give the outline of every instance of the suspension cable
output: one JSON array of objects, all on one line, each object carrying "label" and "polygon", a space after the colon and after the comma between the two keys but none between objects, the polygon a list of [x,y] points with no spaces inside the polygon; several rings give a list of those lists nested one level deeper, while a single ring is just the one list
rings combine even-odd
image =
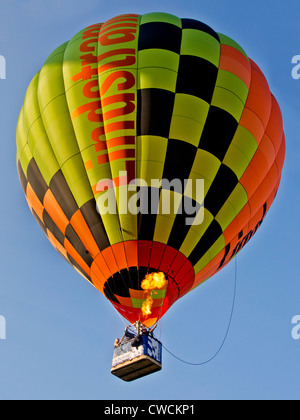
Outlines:
[{"label": "suspension cable", "polygon": [[199,366],[207,364],[217,357],[217,356],[221,351],[223,347],[228,336],[232,321],[234,310],[236,298],[237,280],[237,257],[236,255],[234,259],[235,261],[235,265],[234,286],[234,291],[232,305],[230,316],[227,328],[225,334],[225,335],[218,349],[213,356],[211,356],[208,360],[196,363],[190,362],[182,359],[177,356],[169,350],[162,344],[162,347],[171,355],[175,358],[183,363],[188,364],[188,365]]}]

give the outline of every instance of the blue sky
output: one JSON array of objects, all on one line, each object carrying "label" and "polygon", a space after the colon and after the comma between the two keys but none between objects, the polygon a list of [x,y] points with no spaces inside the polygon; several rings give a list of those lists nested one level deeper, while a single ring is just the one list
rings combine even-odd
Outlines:
[{"label": "blue sky", "polygon": [[[0,399],[97,399],[101,400],[178,399],[300,399],[300,368],[299,361],[300,341],[292,338],[292,318],[300,312],[299,239],[300,125],[299,103],[300,81],[292,78],[292,57],[300,54],[299,1],[283,1],[197,0],[108,1],[90,0],[0,0],[0,54],[6,58],[6,80],[0,80],[0,101],[1,153],[0,157],[1,193],[0,220],[1,237],[0,314],[6,321],[6,340],[0,340]],[[236,301],[231,327],[223,349],[211,363],[198,367],[183,364],[164,351],[162,371],[132,383],[124,383],[110,374],[114,338],[122,334],[124,325],[110,304],[62,259],[50,245],[29,211],[19,183],[15,162],[15,129],[19,112],[30,80],[53,50],[85,26],[128,12],[143,14],[152,11],[160,11],[198,19],[236,40],[263,71],[282,109],[287,146],[287,152],[282,181],[277,197],[262,226],[255,236],[239,254]],[[180,357],[191,362],[201,362],[210,358],[220,346],[228,324],[232,301],[235,271],[232,263],[209,281],[174,305],[162,320],[157,334],[167,348]]]}]

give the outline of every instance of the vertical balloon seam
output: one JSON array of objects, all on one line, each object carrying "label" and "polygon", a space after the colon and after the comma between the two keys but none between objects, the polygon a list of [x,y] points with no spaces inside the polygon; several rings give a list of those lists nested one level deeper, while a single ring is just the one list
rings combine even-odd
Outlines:
[{"label": "vertical balloon seam", "polygon": [[[120,229],[122,234],[122,242],[126,259],[127,261],[127,266],[129,266],[125,243],[129,240],[136,241],[137,265],[138,269],[139,262],[138,249],[139,251],[138,240],[138,236],[135,237],[135,234],[132,239],[127,238],[125,241],[124,236],[123,229],[122,225],[123,225],[122,219],[119,214],[120,225]],[[135,16],[136,20],[136,24],[135,41],[137,44],[138,40],[139,27],[141,18],[141,16]],[[135,79],[135,90],[136,88],[138,69],[138,55],[135,49],[135,63],[136,69],[133,68],[132,71],[135,71],[136,76]],[[135,156],[137,156],[137,152],[136,129],[136,125],[137,117],[134,121],[135,129]],[[131,289],[134,289],[134,282],[131,277],[131,273],[128,269],[129,280],[130,280]],[[135,219],[136,231],[137,229],[137,215],[132,215],[132,219]],[[136,104],[137,96],[135,92],[135,113],[137,113],[137,102]],[[124,285],[127,283],[123,280],[122,272],[120,269],[119,272],[122,278]],[[140,178],[136,174],[136,159],[135,162],[135,178]],[[128,172],[127,174],[127,181],[129,184],[130,180],[128,178]],[[137,271],[138,279],[139,281],[139,268]],[[124,160],[125,166],[126,164],[126,160]],[[110,158],[110,152],[109,154],[109,160]],[[127,189],[127,184],[126,187]]]},{"label": "vertical balloon seam", "polygon": [[[176,286],[177,285],[176,280],[170,277],[167,277],[169,281],[168,282],[167,291],[165,295],[164,299],[159,311],[158,315],[157,315],[159,320],[162,315],[162,313],[165,302],[167,302],[168,307],[170,306],[168,301],[166,301],[166,297],[168,296],[168,290],[170,286],[171,288],[170,281],[175,282]],[[179,52],[179,57],[178,64],[176,72],[176,83],[177,85],[178,74],[179,70],[180,54],[180,50]],[[175,87],[175,92],[173,102],[172,113],[172,117],[174,113],[175,100],[176,90],[176,86]],[[180,18],[181,38],[180,43],[180,47],[181,49],[182,37],[182,22]],[[163,254],[162,259],[163,260],[167,247],[168,242],[166,242]],[[167,141],[167,145],[169,142],[171,125],[170,123],[168,138]],[[174,261],[179,253],[178,249],[176,254],[175,252],[175,254],[172,262]],[[163,172],[166,161],[166,156],[165,158],[164,165],[162,169]],[[155,222],[155,226],[156,226],[157,220],[157,216],[156,214]],[[162,194],[162,190],[160,190],[160,195]],[[153,249],[153,245],[152,244],[151,250]],[[149,260],[150,262],[151,254],[150,256]],[[175,220],[174,218],[173,225]],[[173,263],[171,263],[170,268],[172,264]],[[154,231],[153,234],[154,236]]]},{"label": "vertical balloon seam", "polygon": [[[123,278],[122,271],[118,265],[118,261],[114,253],[114,248],[112,245],[110,248],[114,259],[116,264],[118,267],[118,271],[120,275],[118,278],[120,277],[121,281],[122,281],[124,286],[125,286],[125,282]],[[119,226],[121,234],[122,239],[121,244],[122,244],[126,260],[127,260],[127,267],[128,265],[128,259],[126,256],[126,250],[123,232],[121,228],[121,224],[120,215],[118,218]],[[113,179],[111,162],[110,158],[109,147],[107,147],[108,151],[108,160],[110,165],[111,179]],[[100,73],[99,71],[98,76],[99,93],[101,92],[100,81],[101,71]],[[110,294],[113,295],[113,293],[110,287],[111,282],[106,282],[106,288],[107,286],[110,290]],[[111,279],[113,283],[115,283],[114,272],[111,272]],[[133,284],[131,278],[130,271],[128,271],[130,282],[133,288]],[[98,41],[97,48],[99,48],[99,38],[98,36]],[[117,290],[116,284],[113,290]],[[104,122],[104,132],[105,130],[105,120]],[[99,56],[99,52],[98,50],[97,56]],[[104,24],[109,24],[109,21]],[[116,192],[114,187],[114,193]],[[100,93],[100,97],[101,99],[101,95]]]},{"label": "vertical balloon seam", "polygon": [[[174,261],[176,257],[176,254],[173,260]],[[177,256],[179,253],[180,252],[177,252]],[[175,222],[175,219],[174,220]],[[174,222],[173,223],[174,225]],[[174,226],[173,225],[173,227],[174,227]]]},{"label": "vertical balloon seam", "polygon": [[[139,128],[137,126],[141,118],[141,107],[140,107],[138,91],[140,83],[140,73],[141,71],[139,63],[139,53],[140,33],[140,29],[142,22],[143,15],[139,15],[138,20],[138,34],[136,40],[136,79],[135,83],[136,93],[136,107],[135,130],[135,154],[136,158],[135,163],[135,168],[136,178],[139,179],[141,178],[141,170],[142,162],[139,162],[139,149],[138,132]],[[141,215],[137,214],[135,217],[136,221],[136,226],[137,234],[136,232],[137,250],[137,283],[138,289],[142,289],[140,285],[142,280],[141,276],[143,276],[142,272],[144,273],[145,269],[141,270],[141,262],[144,257],[141,253],[141,249],[142,245],[140,234],[140,227]],[[153,242],[151,242],[151,247],[149,255],[148,254],[147,268],[146,272],[149,272],[149,269],[151,257],[151,253]],[[142,186],[139,190],[139,194],[143,194]],[[142,308],[138,309],[139,315],[139,319],[141,316],[141,309]]]},{"label": "vertical balloon seam", "polygon": [[[219,47],[218,60],[217,71],[215,81],[211,98],[213,98],[216,90],[216,83],[218,78],[219,70],[221,55],[221,42],[219,37],[218,34],[216,34],[218,42]],[[207,123],[208,113],[207,115],[204,127],[200,137],[199,146],[198,145],[199,149],[201,145],[201,140],[203,137],[203,131],[205,130],[205,126]],[[212,220],[210,224],[207,227],[205,231],[204,230],[198,241],[196,245],[200,243],[200,242],[207,229],[209,229],[209,228],[212,222]],[[210,100],[209,107],[210,110],[211,108],[211,106],[212,100]],[[211,186],[211,184],[208,190],[207,190],[205,195],[207,195]],[[184,279],[182,279],[180,283],[184,283]],[[187,232],[186,237],[187,238],[189,232]],[[196,276],[196,272],[195,267],[194,265],[195,274]],[[190,257],[190,253],[187,257],[189,258]],[[205,196],[204,198],[204,203],[205,201]],[[190,230],[192,229],[191,227]]]},{"label": "vertical balloon seam", "polygon": [[[192,171],[192,166],[191,169]],[[174,229],[174,224],[173,227]],[[179,254],[178,252],[177,255]],[[173,114],[174,116],[174,113]],[[177,220],[178,220],[178,219],[177,218]],[[174,221],[175,223],[175,220]],[[187,233],[188,233],[188,232],[187,231]],[[186,237],[186,236],[185,235],[185,237]],[[175,255],[175,257],[176,257],[176,256]]]},{"label": "vertical balloon seam", "polygon": [[[103,123],[104,128],[103,133],[105,143],[105,147],[107,151],[107,156],[109,164],[110,164],[109,154],[109,150],[107,140],[105,129],[105,122],[103,118],[103,112],[101,95],[101,91],[100,78],[101,74],[98,67],[97,77],[98,83],[99,98]],[[104,26],[108,24],[108,22],[104,22],[99,29],[97,46],[96,49],[96,56],[98,57],[99,55],[100,33],[103,27]],[[118,216],[118,220],[121,237],[124,243],[124,241],[122,229],[121,228],[120,219]],[[113,179],[111,165],[109,165],[110,175],[110,179]],[[115,272],[114,274],[111,270],[111,274],[112,282],[115,283],[114,276]],[[113,255],[117,265],[118,265],[113,250],[111,247]],[[121,274],[121,278],[124,284],[125,284],[121,273],[119,268],[119,273]],[[106,283],[109,288],[110,288],[110,283],[105,282],[104,287]],[[116,195],[115,186],[113,189],[114,194]],[[99,213],[101,217],[101,215],[100,210],[99,208]],[[104,261],[106,261],[104,256],[103,254]],[[95,195],[95,201],[96,199],[96,193]],[[117,207],[117,211],[118,213],[118,209]],[[112,290],[110,290],[111,292],[112,294]]]},{"label": "vertical balloon seam", "polygon": [[[180,62],[181,56],[183,61],[182,51],[183,45],[183,19],[180,19],[181,36],[180,43],[179,59],[177,69],[176,85],[175,90],[175,95],[173,101],[172,119],[170,123],[168,139],[166,154],[163,171],[165,172],[166,164],[168,159],[167,155],[168,151],[168,148],[171,143],[170,139],[172,138],[172,132],[171,134],[172,127],[172,123],[175,116],[176,118],[175,105],[177,89],[179,79]],[[177,215],[178,217],[178,209],[177,211],[174,215],[173,222],[172,220],[172,225],[168,234],[168,237],[166,237],[166,244],[169,245],[170,237],[173,233],[175,228],[176,228],[175,223],[177,223],[178,220]],[[177,252],[176,252],[170,265],[170,268],[180,254],[179,250],[179,246],[178,248],[175,248]],[[182,192],[181,201],[183,200],[184,192],[183,190]],[[165,251],[168,250],[166,246]]]},{"label": "vertical balloon seam", "polygon": [[[168,301],[166,301],[166,297],[168,296],[168,290],[170,287],[170,281],[175,282],[177,285],[176,280],[170,277],[166,277],[169,279],[167,290],[161,306],[159,310],[157,315],[157,319],[158,319],[162,316],[163,308],[166,302],[168,309],[170,305]],[[166,252],[167,248],[167,241],[164,245],[164,249],[161,261],[162,261]],[[149,258],[149,265],[151,260],[151,255],[153,248],[153,243],[154,237],[152,237],[151,250]],[[178,63],[176,71],[176,84],[177,82],[179,67],[179,60],[178,59]],[[174,115],[175,95],[174,96],[172,110],[172,115]],[[181,37],[180,45],[182,42],[182,23],[180,19]],[[173,261],[173,263],[179,253],[179,250],[175,250],[177,251],[174,256]],[[169,131],[168,140],[167,140],[169,143],[170,131],[171,125],[170,124]],[[157,220],[157,216],[156,214],[155,222],[155,226],[156,228]],[[168,19],[162,19],[162,21],[166,21]],[[179,59],[180,57],[180,50],[179,52]],[[162,193],[162,191],[160,191],[160,196]],[[175,93],[176,91],[176,85],[175,87]],[[165,159],[164,164],[164,166],[166,161]],[[143,164],[141,160],[141,165]],[[172,261],[171,263],[170,267],[172,265]],[[175,220],[174,218],[173,225]],[[162,167],[162,171],[164,170]],[[154,231],[153,234],[154,236]]]},{"label": "vertical balloon seam", "polygon": [[[114,252],[114,248],[110,244],[110,248],[112,252],[113,257],[118,267],[118,271],[120,275],[120,278],[124,286],[126,287],[126,284],[122,274],[122,272],[118,264],[118,261],[116,257]],[[103,119],[104,129],[104,135],[105,139],[109,165],[110,165],[110,169],[111,179],[113,179],[112,168],[110,158],[109,148],[106,137],[105,130],[105,122]],[[118,220],[121,238],[122,238],[121,242],[124,250],[125,257],[127,261],[128,266],[128,261],[126,255],[126,248],[124,242],[124,237],[119,214],[118,215]],[[99,31],[97,47],[97,56],[99,56],[99,43],[100,33],[104,25],[108,25],[110,21],[103,23]],[[101,103],[101,91],[100,78],[102,72],[98,71],[98,79],[99,97]],[[111,272],[111,279],[114,286],[112,289],[117,290],[115,282],[115,272]],[[111,283],[106,281],[104,285],[106,288],[108,287],[112,296],[114,294],[111,288]],[[116,190],[114,185],[113,190],[116,198]],[[132,285],[131,277],[130,276],[130,272],[128,271],[131,284]],[[117,205],[117,212],[119,211]],[[105,261],[105,257],[103,255],[104,259]]]},{"label": "vertical balloon seam", "polygon": [[[145,15],[139,15],[139,32],[137,44],[136,61],[136,65],[137,69],[136,74],[136,89],[137,94],[136,107],[137,107],[136,111],[136,178],[141,179],[143,165],[142,156],[143,143],[138,136],[140,133],[140,122],[142,118],[142,106],[139,92],[140,92],[142,70],[139,59],[140,53],[140,49],[139,49],[141,40],[140,36],[143,25],[142,20],[145,19]],[[137,257],[138,265],[141,269],[141,262],[143,257],[141,248],[143,243],[143,238],[141,235],[141,223],[143,219],[143,214],[138,214],[136,219],[137,223]],[[153,239],[150,246],[150,252],[147,258],[147,268],[146,272],[149,272],[151,257],[153,246]],[[144,273],[144,270],[138,269],[138,284],[140,284],[142,279],[140,278],[142,270]],[[141,194],[148,194],[148,186],[145,192],[141,186],[140,191]],[[141,308],[139,311],[141,315]]]},{"label": "vertical balloon seam", "polygon": [[[148,271],[151,264],[151,262],[153,247],[153,238],[154,240],[153,236],[151,239],[150,250],[148,257],[147,265],[147,269]],[[140,230],[140,226],[139,225],[138,234],[139,240],[139,244],[142,244],[143,242],[143,237],[141,234]],[[168,15],[162,16],[162,14],[159,20],[163,22],[163,21],[168,20],[166,19],[172,16]],[[157,314],[157,319],[159,319],[160,318],[163,306],[163,302]],[[138,107],[138,110],[139,116],[137,116],[137,121],[141,120],[141,107]],[[138,84],[140,84],[140,78],[139,74],[141,70],[141,68],[138,64]],[[144,17],[144,21],[146,21],[146,23],[151,23],[151,19],[149,19],[149,15],[148,14],[148,19]],[[163,243],[164,249],[163,253],[165,253],[167,247],[165,243],[164,245]],[[142,147],[143,142],[141,142],[137,141],[137,147],[138,147],[140,143]],[[140,163],[140,168],[142,168],[143,163],[142,159]],[[160,269],[159,264],[158,264],[156,269]],[[140,178],[140,172],[137,177]],[[167,295],[167,293],[164,298],[164,302]],[[140,249],[140,245],[139,245],[138,250]],[[142,219],[140,217],[140,223]],[[138,57],[140,53],[139,51],[138,55]],[[137,154],[139,157],[139,152]],[[161,258],[163,259],[163,254]],[[142,153],[141,156],[142,158]]]}]

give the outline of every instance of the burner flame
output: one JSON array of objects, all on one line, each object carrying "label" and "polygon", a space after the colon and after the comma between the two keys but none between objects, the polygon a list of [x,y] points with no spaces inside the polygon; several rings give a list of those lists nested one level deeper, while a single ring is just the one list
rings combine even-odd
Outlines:
[{"label": "burner flame", "polygon": [[149,316],[152,312],[153,298],[152,300],[151,294],[153,290],[157,290],[164,289],[167,285],[167,281],[163,272],[153,272],[155,273],[147,274],[145,278],[142,282],[141,284],[141,288],[147,292],[147,297],[143,304],[141,309],[142,313],[145,317]]}]

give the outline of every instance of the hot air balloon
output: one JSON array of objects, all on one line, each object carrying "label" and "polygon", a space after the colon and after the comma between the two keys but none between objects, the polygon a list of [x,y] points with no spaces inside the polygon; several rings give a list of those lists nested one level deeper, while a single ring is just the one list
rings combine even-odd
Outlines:
[{"label": "hot air balloon", "polygon": [[[279,186],[285,153],[285,143],[281,111],[262,72],[235,41],[199,21],[161,13],[125,14],[83,29],[51,54],[29,85],[17,125],[17,165],[20,179],[29,206],[35,218],[54,247],[75,269],[107,298],[119,313],[131,323],[140,321],[147,326],[153,326],[176,301],[211,277],[227,264],[250,240],[262,223],[275,197]],[[171,199],[167,211],[163,211],[163,196]],[[163,276],[163,282],[153,283],[154,277]],[[199,180],[203,181],[201,190],[194,187]],[[148,285],[142,282],[148,275]]]}]

